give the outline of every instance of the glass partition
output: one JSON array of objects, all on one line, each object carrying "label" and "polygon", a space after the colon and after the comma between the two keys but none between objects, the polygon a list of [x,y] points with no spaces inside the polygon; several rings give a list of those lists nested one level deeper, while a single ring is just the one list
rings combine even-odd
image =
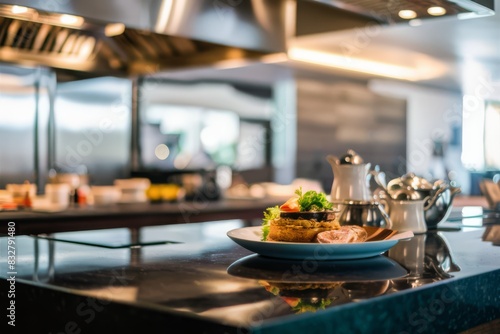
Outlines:
[{"label": "glass partition", "polygon": [[136,169],[143,171],[184,172],[203,170],[214,170],[221,166],[229,166],[232,170],[241,171],[266,168],[271,165],[270,147],[271,117],[274,108],[270,88],[267,96],[258,95],[227,82],[186,82],[152,79],[142,81],[139,86],[138,121],[137,131],[139,160]]},{"label": "glass partition", "polygon": [[150,168],[162,170],[184,170],[213,169],[219,165],[228,165],[233,166],[236,162],[239,133],[239,117],[234,111],[218,110],[194,106],[170,105],[152,105],[141,113],[141,129],[140,142],[142,163]]}]

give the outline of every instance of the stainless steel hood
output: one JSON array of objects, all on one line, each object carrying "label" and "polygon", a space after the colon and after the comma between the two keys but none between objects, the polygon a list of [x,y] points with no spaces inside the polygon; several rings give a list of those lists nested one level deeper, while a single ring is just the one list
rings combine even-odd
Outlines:
[{"label": "stainless steel hood", "polygon": [[369,24],[393,24],[403,22],[397,15],[400,9],[411,7],[423,18],[428,18],[424,10],[431,4],[444,6],[448,15],[492,15],[493,1],[446,0],[390,1],[346,0],[342,1],[326,0],[89,0],[37,1],[19,0],[14,1],[0,1],[0,62],[45,66],[54,68],[59,76],[69,79],[110,75],[115,76],[128,76],[150,74],[175,68],[216,64],[222,61],[240,59],[257,59],[265,55],[287,51],[287,40],[296,36],[360,27],[365,27]]},{"label": "stainless steel hood", "polygon": [[172,68],[214,64],[221,61],[237,59],[250,59],[285,50],[285,12],[286,2],[271,0],[238,1],[188,0],[172,0],[168,1],[148,0],[21,1],[0,2],[0,61],[6,62],[48,66],[68,76],[87,77],[110,75],[117,76],[128,76],[151,73]]}]

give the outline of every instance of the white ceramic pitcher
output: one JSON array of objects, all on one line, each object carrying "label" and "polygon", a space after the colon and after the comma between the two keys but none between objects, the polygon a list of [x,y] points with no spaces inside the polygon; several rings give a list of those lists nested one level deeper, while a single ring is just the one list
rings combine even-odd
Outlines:
[{"label": "white ceramic pitcher", "polygon": [[341,164],[339,159],[333,155],[327,155],[327,160],[331,165],[333,172],[333,180],[331,192],[331,200],[334,202],[347,200],[366,201],[371,200],[371,195],[368,183],[371,176],[369,172],[371,164],[370,163],[348,164]]}]

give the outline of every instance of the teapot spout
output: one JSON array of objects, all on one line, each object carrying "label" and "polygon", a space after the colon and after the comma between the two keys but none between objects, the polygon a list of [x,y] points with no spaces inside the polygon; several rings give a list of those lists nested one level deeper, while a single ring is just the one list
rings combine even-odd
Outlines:
[{"label": "teapot spout", "polygon": [[339,165],[340,163],[340,161],[338,157],[334,155],[329,154],[329,155],[326,156],[327,161],[333,166],[334,165]]},{"label": "teapot spout", "polygon": [[338,166],[340,165],[340,161],[338,157],[334,155],[327,155],[326,159],[329,163],[330,164],[334,174],[338,174]]}]

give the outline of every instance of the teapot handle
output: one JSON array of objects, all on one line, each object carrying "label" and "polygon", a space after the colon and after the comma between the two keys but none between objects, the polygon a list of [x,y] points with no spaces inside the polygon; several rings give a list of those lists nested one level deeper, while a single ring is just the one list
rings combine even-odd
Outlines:
[{"label": "teapot handle", "polygon": [[[388,203],[384,204],[382,203],[382,199],[381,202],[379,204],[379,210],[381,214],[384,218],[387,224],[385,227],[386,228],[391,229],[393,228],[392,224],[393,225],[389,215],[389,207]],[[385,201],[387,200],[383,199],[384,202],[387,202]]]},{"label": "teapot handle", "polygon": [[381,208],[385,214],[390,215],[390,209],[389,200],[385,198],[380,198],[379,201]]},{"label": "teapot handle", "polygon": [[424,204],[425,202],[424,210],[426,211],[433,206],[440,195],[449,188],[448,185],[444,185],[446,186],[441,186],[435,193],[432,197],[430,195],[424,198]]},{"label": "teapot handle", "polygon": [[382,189],[382,191],[386,196],[390,197],[390,195],[387,189],[386,176],[384,172],[380,170],[379,166],[377,164],[374,169],[369,172],[373,177],[373,178],[378,186]]}]

